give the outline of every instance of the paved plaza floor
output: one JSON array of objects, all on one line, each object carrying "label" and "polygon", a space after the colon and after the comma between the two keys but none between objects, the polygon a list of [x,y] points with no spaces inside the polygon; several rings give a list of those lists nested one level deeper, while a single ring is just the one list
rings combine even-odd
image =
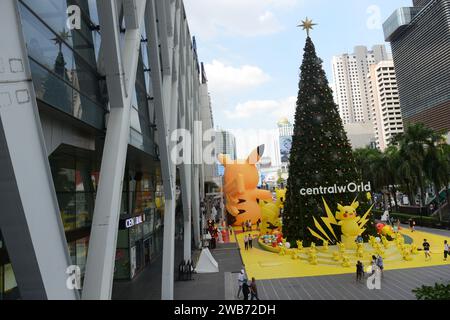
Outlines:
[{"label": "paved plaza floor", "polygon": [[450,265],[443,266],[386,271],[385,272],[381,284],[381,290],[369,290],[365,281],[357,283],[354,274],[324,276],[268,280],[258,281],[258,287],[259,295],[261,300],[415,300],[416,298],[412,290],[425,285],[429,285],[434,286],[435,283],[450,283]]},{"label": "paved plaza floor", "polygon": [[[434,250],[432,261],[421,263],[413,267],[394,268],[386,270],[382,279],[380,290],[368,290],[365,280],[357,284],[353,268],[329,275],[303,275],[295,277],[281,277],[273,272],[272,268],[277,267],[277,255],[272,253],[273,266],[267,263],[260,268],[266,273],[272,271],[263,278],[257,277],[259,296],[261,300],[414,300],[415,296],[412,290],[424,285],[433,285],[437,283],[450,283],[450,263],[443,263],[440,242],[445,238],[450,239],[450,231],[421,228],[417,228],[417,232],[412,234],[405,228],[404,232],[417,241],[421,241],[423,236],[432,237]],[[237,234],[237,243],[219,244],[216,250],[210,250],[219,265],[219,273],[209,274],[195,274],[192,281],[175,281],[174,298],[178,300],[237,300],[236,296],[238,287],[237,276],[244,263],[249,277],[255,276],[252,272],[255,268],[248,264],[250,255],[259,256],[261,250],[256,243],[252,251],[246,251],[240,248],[242,235]],[[160,300],[161,272],[161,263],[155,263],[152,267],[145,271],[132,282],[117,282],[114,286],[113,299]],[[177,243],[177,255],[181,260],[182,243]],[[415,259],[424,260],[422,252]]]}]

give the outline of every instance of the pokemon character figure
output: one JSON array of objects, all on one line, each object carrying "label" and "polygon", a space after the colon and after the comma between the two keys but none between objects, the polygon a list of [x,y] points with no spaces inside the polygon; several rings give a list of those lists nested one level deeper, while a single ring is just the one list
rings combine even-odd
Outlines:
[{"label": "pokemon character figure", "polygon": [[264,152],[264,145],[261,145],[251,153],[249,157],[245,160],[239,160],[233,161],[226,155],[219,155],[219,162],[225,167],[224,182],[224,191],[226,202],[226,208],[229,214],[236,218],[234,225],[239,226],[244,222],[250,220],[254,225],[261,217],[261,209],[256,200],[272,201],[272,195],[270,191],[257,189],[259,181],[259,176],[256,164],[261,158]]},{"label": "pokemon character figure", "polygon": [[281,223],[279,215],[279,211],[275,204],[271,203],[269,203],[262,207],[261,234],[261,235],[272,234],[278,231],[279,233],[281,230]]},{"label": "pokemon character figure", "polygon": [[283,209],[285,204],[286,196],[287,189],[278,189],[278,188],[275,190],[276,194],[276,204],[278,208]]},{"label": "pokemon character figure", "polygon": [[348,206],[343,206],[338,203],[338,212],[336,212],[336,218],[339,222],[338,223],[341,227],[342,233],[346,236],[355,238],[362,233],[363,230],[360,227],[359,223],[360,217],[357,216],[356,210],[359,206],[359,202],[355,201],[352,205]]},{"label": "pokemon character figure", "polygon": [[[329,232],[326,231],[315,217],[313,218],[315,226],[319,232],[316,231],[308,227],[308,229],[313,236],[322,241],[326,241],[326,239],[333,242],[332,237],[334,241],[343,244],[348,249],[356,248],[356,244],[355,241],[357,237],[363,234],[366,229],[364,227],[369,220],[368,217],[374,205],[372,205],[362,218],[358,216],[356,210],[359,206],[359,204],[356,200],[349,206],[345,206],[338,204],[338,210],[334,216],[325,200],[323,199],[325,209],[327,216],[320,218],[325,225]],[[332,228],[332,225],[337,225],[341,227],[342,235],[340,241]]]}]

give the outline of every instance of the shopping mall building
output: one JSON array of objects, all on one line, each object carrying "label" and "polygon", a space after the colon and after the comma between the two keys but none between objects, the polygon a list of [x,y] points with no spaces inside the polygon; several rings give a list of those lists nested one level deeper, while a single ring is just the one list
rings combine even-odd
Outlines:
[{"label": "shopping mall building", "polygon": [[[198,60],[196,44],[190,34],[183,2],[178,0],[3,0],[0,4],[0,33],[2,41],[0,58],[0,299],[111,299],[114,282],[130,281],[155,263],[161,263],[161,274],[154,286],[161,286],[161,299],[173,299],[174,270],[178,262],[175,257],[175,236],[182,234],[181,257],[190,261],[192,249],[200,246],[200,202],[214,186],[212,168],[201,163],[174,163],[171,152],[179,139],[171,134],[179,127],[192,133],[197,121],[202,120],[203,130],[214,128],[205,72]],[[197,133],[190,142],[193,157],[203,149],[202,137]]]}]

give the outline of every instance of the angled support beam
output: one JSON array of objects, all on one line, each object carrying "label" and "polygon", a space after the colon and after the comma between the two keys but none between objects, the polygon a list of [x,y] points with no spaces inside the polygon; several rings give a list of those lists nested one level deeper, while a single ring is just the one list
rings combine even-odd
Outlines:
[{"label": "angled support beam", "polygon": [[[125,1],[127,5],[124,10],[128,20],[123,49],[120,47],[119,34],[120,27],[117,0],[97,0],[97,4],[102,32],[102,43],[104,52],[109,53],[103,55],[110,103],[110,111],[100,173],[100,180],[97,194],[90,239],[83,296],[87,300],[96,299],[107,300],[111,298],[115,261],[116,248],[119,220],[128,142],[129,142],[131,102],[136,79],[141,40],[140,27],[143,23],[146,4],[146,0]],[[137,24],[133,18],[137,15]]]},{"label": "angled support beam", "polygon": [[78,293],[67,286],[68,275],[66,271],[71,263],[50,169],[39,116],[35,94],[31,79],[30,67],[17,8],[17,0],[2,0],[0,4],[0,37],[5,44],[0,51],[0,204],[0,225],[14,270],[22,299],[52,299],[71,300],[78,299]]},{"label": "angled support beam", "polygon": [[[177,115],[177,110],[173,110],[172,102],[178,102],[172,97],[173,85],[172,71],[173,47],[170,51],[168,46],[172,46],[173,39],[168,37],[167,31],[166,8],[167,1],[163,0],[150,0],[146,10],[146,31],[148,38],[148,58],[152,71],[152,79],[160,156],[165,198],[164,233],[163,244],[163,266],[161,298],[164,300],[173,300],[174,273],[174,260],[175,246],[174,242],[175,230],[175,195],[176,167],[170,156],[173,144],[170,140],[171,133],[175,129],[172,118]],[[161,54],[162,65],[159,58]],[[161,48],[159,52],[159,44]]]}]

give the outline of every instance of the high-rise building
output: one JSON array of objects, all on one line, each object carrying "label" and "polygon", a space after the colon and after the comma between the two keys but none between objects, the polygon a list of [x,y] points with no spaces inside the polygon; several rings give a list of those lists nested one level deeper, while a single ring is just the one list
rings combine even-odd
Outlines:
[{"label": "high-rise building", "polygon": [[[0,49],[0,299],[92,299],[129,298],[129,293],[119,289],[146,269],[155,268],[153,298],[173,299],[175,260],[174,235],[184,233],[184,240],[179,248],[186,261],[191,259],[191,243],[200,248],[200,186],[204,185],[204,165],[183,163],[178,166],[170,156],[175,144],[170,135],[180,127],[192,133],[202,110],[210,121],[205,127],[212,127],[211,110],[205,82],[200,80],[200,70],[196,47],[190,34],[182,1],[128,1],[2,0],[0,4],[0,38],[6,45]],[[201,139],[192,142],[193,153],[202,152]],[[80,24],[70,25],[72,19],[79,20]]]},{"label": "high-rise building", "polygon": [[[202,128],[202,138],[207,131],[209,134],[210,141],[203,141],[203,157],[210,157],[210,159],[203,159],[204,164],[203,177],[205,184],[203,194],[212,192],[214,188],[218,186],[219,181],[218,178],[216,163],[217,158],[216,139],[214,127],[214,121],[211,100],[207,84],[208,82],[203,62],[201,65],[201,83],[199,87],[200,103],[200,116]],[[211,151],[211,154],[206,154],[206,150]]]},{"label": "high-rise building", "polygon": [[236,144],[236,140],[235,136],[231,133],[227,131],[223,130],[217,130],[216,133],[216,153],[217,155],[221,154],[228,155],[232,160],[236,160],[237,158]]},{"label": "high-rise building", "polygon": [[370,71],[368,75],[369,95],[371,101],[373,122],[374,126],[376,143],[377,148],[383,151],[388,147],[393,137],[398,134],[403,132],[403,125],[397,84],[394,64],[392,60],[387,60],[370,66]]},{"label": "high-rise building", "polygon": [[294,127],[287,118],[283,118],[278,122],[279,140],[280,149],[281,163],[284,168],[289,164],[293,138],[294,131]]},{"label": "high-rise building", "polygon": [[344,124],[353,123],[361,123],[370,122],[372,117],[370,106],[370,100],[368,95],[367,76],[370,64],[375,64],[383,60],[388,60],[388,54],[384,45],[376,45],[370,51],[364,46],[358,46],[354,48],[354,53],[350,54],[344,54],[332,57],[332,69],[334,81],[334,97]]},{"label": "high-rise building", "polygon": [[436,130],[450,130],[450,0],[416,0],[413,7],[401,8],[395,11],[386,21],[383,26],[386,40],[391,43],[399,90],[402,113],[405,124],[420,122]]}]

